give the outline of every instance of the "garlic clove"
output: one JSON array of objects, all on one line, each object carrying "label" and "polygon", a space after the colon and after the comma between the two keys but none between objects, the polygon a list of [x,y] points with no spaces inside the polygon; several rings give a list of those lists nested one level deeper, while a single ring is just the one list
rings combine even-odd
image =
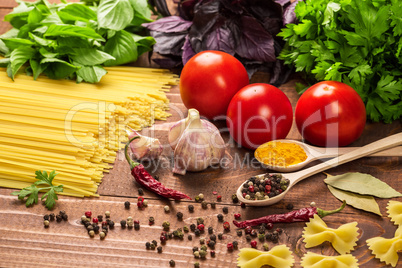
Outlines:
[{"label": "garlic clove", "polygon": [[129,139],[130,139],[136,136],[138,136],[141,138],[133,140],[130,144],[130,148],[135,159],[140,160],[151,160],[156,159],[161,155],[163,150],[163,146],[162,145],[158,139],[145,136],[141,135],[137,132],[136,131],[132,131],[129,135]]}]

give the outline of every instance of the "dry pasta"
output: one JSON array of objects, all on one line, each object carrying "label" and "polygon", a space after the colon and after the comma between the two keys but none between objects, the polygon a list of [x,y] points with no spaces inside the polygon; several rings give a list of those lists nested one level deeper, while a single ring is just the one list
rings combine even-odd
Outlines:
[{"label": "dry pasta", "polygon": [[392,222],[397,225],[402,225],[402,202],[391,200],[388,203],[387,209],[388,215]]},{"label": "dry pasta", "polygon": [[381,237],[377,237],[371,238],[366,241],[369,248],[375,256],[375,258],[379,259],[380,261],[384,262],[388,265],[393,265],[391,266],[396,267],[399,257],[398,252],[402,250],[402,227],[399,227],[396,231],[394,237],[389,239]]},{"label": "dry pasta", "polygon": [[97,196],[97,188],[105,172],[109,170],[116,157],[116,151],[121,149],[126,138],[126,127],[138,130],[151,125],[156,120],[165,120],[168,116],[169,101],[166,94],[170,87],[178,82],[177,76],[161,69],[128,67],[108,67],[108,72],[98,84],[77,83],[69,80],[56,80],[40,77],[34,82],[31,77],[21,74],[12,82],[2,68],[0,72],[0,149],[0,187],[16,188],[21,189],[35,182],[35,170],[57,171],[58,173],[53,182],[57,185],[64,184],[64,194],[72,196]]},{"label": "dry pasta", "polygon": [[350,254],[346,254],[335,256],[327,256],[318,254],[311,252],[307,252],[303,257],[301,263],[302,267],[307,268],[325,268],[329,267],[334,268],[359,268],[358,261],[354,256]]},{"label": "dry pasta", "polygon": [[270,250],[266,252],[250,248],[244,248],[240,249],[238,256],[239,256],[237,260],[237,265],[242,268],[257,268],[262,266],[267,265],[274,267],[283,268],[292,267],[294,263],[294,258],[289,248],[285,245],[279,245],[274,247]]}]

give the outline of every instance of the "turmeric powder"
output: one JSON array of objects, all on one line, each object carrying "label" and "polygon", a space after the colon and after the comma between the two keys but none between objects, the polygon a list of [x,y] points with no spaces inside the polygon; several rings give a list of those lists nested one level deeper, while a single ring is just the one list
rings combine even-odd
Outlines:
[{"label": "turmeric powder", "polygon": [[285,167],[303,162],[307,159],[307,155],[303,148],[299,145],[294,143],[281,142],[275,141],[271,141],[264,144],[257,148],[254,154],[257,160],[266,165],[273,166]]}]

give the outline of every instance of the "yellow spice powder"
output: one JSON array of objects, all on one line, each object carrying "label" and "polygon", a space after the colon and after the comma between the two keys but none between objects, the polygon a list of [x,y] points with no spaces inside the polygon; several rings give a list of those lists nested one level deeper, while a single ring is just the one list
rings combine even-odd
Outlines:
[{"label": "yellow spice powder", "polygon": [[303,148],[299,145],[294,143],[272,141],[267,143],[266,143],[257,148],[254,154],[257,159],[258,160],[266,165],[284,167],[297,164],[306,160],[307,159],[307,155]]}]

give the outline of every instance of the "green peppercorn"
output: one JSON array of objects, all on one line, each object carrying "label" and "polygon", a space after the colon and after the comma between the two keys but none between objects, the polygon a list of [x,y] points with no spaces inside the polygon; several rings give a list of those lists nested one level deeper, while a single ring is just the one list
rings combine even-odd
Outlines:
[{"label": "green peppercorn", "polygon": [[203,250],[201,250],[200,249],[199,254],[201,258],[205,258],[207,254],[207,251]]},{"label": "green peppercorn", "polygon": [[201,205],[203,209],[207,209],[208,207],[208,203],[206,201],[202,201],[201,204]]},{"label": "green peppercorn", "polygon": [[188,231],[189,233],[189,228],[186,226],[184,226],[183,229],[183,231],[187,233]]},{"label": "green peppercorn", "polygon": [[198,217],[197,220],[197,225],[202,224],[204,224],[204,219],[202,217]]},{"label": "green peppercorn", "polygon": [[168,231],[170,228],[170,223],[168,221],[164,221],[162,225],[165,231]]},{"label": "green peppercorn", "polygon": [[175,261],[174,260],[170,260],[169,263],[170,267],[175,267]]},{"label": "green peppercorn", "polygon": [[194,268],[199,268],[200,266],[201,265],[197,262],[194,263]]},{"label": "green peppercorn", "polygon": [[204,244],[205,242],[205,238],[200,238],[199,240],[200,244]]},{"label": "green peppercorn", "polygon": [[90,237],[94,237],[95,233],[94,230],[90,230],[88,233]]},{"label": "green peppercorn", "polygon": [[269,245],[266,243],[264,243],[263,246],[264,251],[269,251]]},{"label": "green peppercorn", "polygon": [[200,201],[200,197],[198,195],[194,198],[195,200],[195,202],[199,202]]},{"label": "green peppercorn", "polygon": [[263,234],[260,233],[258,236],[259,241],[263,242],[265,239],[265,234],[261,233]]},{"label": "green peppercorn", "polygon": [[193,254],[195,258],[199,258],[200,254],[198,250],[196,251],[194,251]]}]

